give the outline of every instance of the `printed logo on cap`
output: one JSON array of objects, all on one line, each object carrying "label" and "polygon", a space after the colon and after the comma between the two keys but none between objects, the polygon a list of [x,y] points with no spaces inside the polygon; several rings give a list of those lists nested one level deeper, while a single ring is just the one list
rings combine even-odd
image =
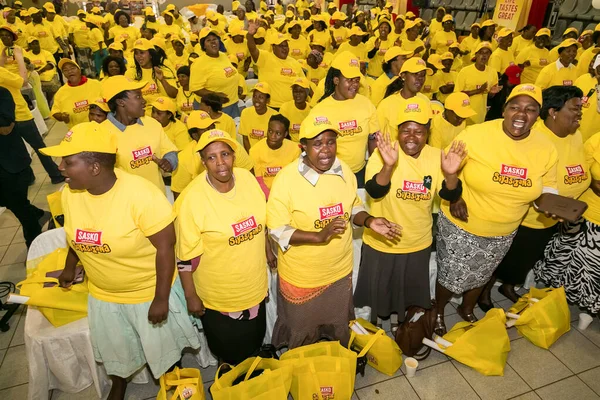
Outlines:
[{"label": "printed logo on cap", "polygon": [[72,138],[72,136],[73,132],[70,130],[65,134],[65,138],[64,136],[63,141],[67,142],[71,142]]},{"label": "printed logo on cap", "polygon": [[462,106],[465,107],[471,106],[470,105],[470,101],[467,97],[467,99],[464,99],[462,102]]},{"label": "printed logo on cap", "polygon": [[314,120],[314,126],[326,124],[331,124],[327,117],[325,116],[316,116]]}]

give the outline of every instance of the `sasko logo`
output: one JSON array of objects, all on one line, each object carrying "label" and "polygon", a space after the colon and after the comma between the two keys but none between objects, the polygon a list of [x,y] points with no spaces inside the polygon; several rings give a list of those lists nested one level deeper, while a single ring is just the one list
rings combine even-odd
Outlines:
[{"label": "sasko logo", "polygon": [[320,387],[320,393],[323,400],[333,400],[335,395],[334,392],[334,388],[330,386],[328,387]]},{"label": "sasko logo", "polygon": [[252,136],[257,137],[262,137],[264,136],[264,132],[263,130],[253,129],[252,130]]},{"label": "sasko logo", "polygon": [[299,124],[293,124],[292,126],[292,130],[297,131],[301,130],[300,129],[300,126],[302,125]]},{"label": "sasko logo", "polygon": [[574,165],[572,166],[566,166],[567,174],[569,177],[580,176],[584,175],[584,170],[582,166],[580,165]]},{"label": "sasko logo", "polygon": [[353,120],[349,121],[345,121],[339,122],[339,128],[340,130],[355,129],[358,125],[356,120]]},{"label": "sasko logo", "polygon": [[403,188],[402,190],[406,192],[419,193],[426,194],[427,192],[427,188],[425,187],[423,182],[408,181],[404,180],[403,184]]},{"label": "sasko logo", "polygon": [[134,161],[137,160],[149,157],[151,157],[153,153],[150,146],[147,146],[140,149],[132,151],[133,159]]},{"label": "sasko logo", "polygon": [[269,175],[275,175],[283,168],[278,166],[276,167],[266,167],[266,173]]},{"label": "sasko logo", "polygon": [[254,216],[251,216],[251,217],[231,225],[232,229],[233,229],[234,237],[238,237],[238,236],[257,228],[257,225],[256,220]]},{"label": "sasko logo", "polygon": [[83,101],[78,101],[74,103],[74,108],[87,107],[88,105],[88,100],[81,100]]},{"label": "sasko logo", "polygon": [[330,219],[345,215],[344,214],[344,212],[342,203],[338,203],[333,205],[323,207],[319,207],[319,217],[321,221]]},{"label": "sasko logo", "polygon": [[563,86],[571,86],[573,85],[573,81],[571,80],[563,80]]},{"label": "sasko logo", "polygon": [[527,168],[523,168],[511,166],[503,164],[501,166],[501,170],[500,175],[524,180],[527,179],[527,175],[528,171]]},{"label": "sasko logo", "polygon": [[75,243],[80,244],[98,246],[102,246],[102,232],[91,231],[80,229],[76,229],[75,236]]}]

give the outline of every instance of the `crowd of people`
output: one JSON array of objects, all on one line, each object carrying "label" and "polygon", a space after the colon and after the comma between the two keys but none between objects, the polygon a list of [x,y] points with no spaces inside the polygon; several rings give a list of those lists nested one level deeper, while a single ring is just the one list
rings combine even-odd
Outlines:
[{"label": "crowd of people", "polygon": [[[210,9],[201,17],[179,12],[171,3],[159,14],[147,7],[140,22],[114,3],[79,11],[68,23],[51,2],[24,10],[18,1],[0,13],[0,95],[14,106],[0,109],[0,152],[11,156],[0,157],[0,201],[19,217],[28,246],[39,233],[40,211],[26,199],[32,171],[22,138],[33,146],[54,184],[63,182],[62,203],[69,254],[60,281],[65,288],[73,284],[77,264],[83,264],[90,285],[89,320],[94,353],[113,380],[110,398],[123,398],[128,377],[147,362],[156,378],[179,362],[183,348],[200,346],[194,327],[202,327],[210,349],[220,362],[235,364],[259,352],[265,336],[269,269],[278,271],[277,316],[271,343],[278,349],[293,348],[326,339],[349,343],[348,321],[354,318],[354,307],[370,306],[373,323],[389,317],[394,331],[404,319],[405,310],[412,305],[436,309],[435,333],[445,334],[444,308],[452,296],[463,295],[458,313],[465,321],[476,322],[475,305],[486,311],[492,308],[491,291],[499,279],[499,293],[516,302],[516,290],[531,271],[544,286],[564,287],[569,301],[591,316],[600,313],[600,102],[600,23],[594,31],[565,30],[561,43],[550,49],[551,30],[528,25],[515,32],[488,19],[473,24],[465,37],[455,30],[452,14],[440,7],[431,21],[394,13],[389,3],[365,10],[350,6],[346,15],[330,2],[322,8],[305,0],[273,7],[232,1],[232,14]],[[580,220],[567,223],[538,210],[537,203],[550,193],[584,201],[589,207]],[[48,104],[48,116],[69,126],[62,143],[46,148],[30,113],[33,103]],[[360,269],[353,293],[353,229],[363,227]],[[435,250],[438,269],[434,300],[430,293],[430,257]],[[166,198],[169,192],[176,198],[172,206]],[[61,158],[58,168],[50,157]]]}]

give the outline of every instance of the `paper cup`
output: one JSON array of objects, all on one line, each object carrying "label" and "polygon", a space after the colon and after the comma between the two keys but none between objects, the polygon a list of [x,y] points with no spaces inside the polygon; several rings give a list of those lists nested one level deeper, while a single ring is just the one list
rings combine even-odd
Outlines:
[{"label": "paper cup", "polygon": [[579,313],[578,329],[583,330],[587,329],[590,324],[592,323],[593,319],[593,317],[586,313]]},{"label": "paper cup", "polygon": [[411,357],[407,357],[409,358],[406,358],[404,363],[405,365],[406,373],[406,377],[411,378],[415,376],[416,371],[418,367],[418,361]]}]

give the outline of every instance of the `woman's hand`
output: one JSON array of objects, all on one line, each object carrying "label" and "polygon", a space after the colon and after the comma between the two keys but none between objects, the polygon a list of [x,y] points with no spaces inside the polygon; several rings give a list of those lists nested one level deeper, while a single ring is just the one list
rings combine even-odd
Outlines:
[{"label": "woman's hand", "polygon": [[383,134],[379,131],[376,136],[377,143],[377,147],[386,166],[391,167],[395,166],[397,162],[399,157],[398,148],[398,141],[391,142],[390,135],[386,133],[387,134]]},{"label": "woman's hand", "polygon": [[54,114],[54,118],[60,121],[68,124],[70,121],[70,117],[68,113],[62,112],[63,113],[58,113]]},{"label": "woman's hand", "polygon": [[258,23],[257,23],[254,21],[248,21],[248,28],[247,33],[250,35],[254,36],[256,33],[259,27]]},{"label": "woman's hand", "polygon": [[317,233],[319,241],[319,243],[328,243],[333,236],[338,235],[342,235],[345,231],[347,227],[347,221],[340,217],[338,217],[330,221],[330,223],[319,232]]},{"label": "woman's hand", "polygon": [[373,217],[367,220],[368,224],[366,227],[383,236],[389,240],[395,240],[400,239],[402,230],[401,226],[382,217]]},{"label": "woman's hand", "polygon": [[443,172],[445,176],[450,175],[455,175],[459,171],[461,163],[467,155],[466,144],[461,141],[454,141],[449,150],[447,154],[443,148],[441,154],[441,167]]},{"label": "woman's hand", "polygon": [[168,172],[172,172],[172,167],[171,163],[167,160],[163,158],[158,158],[154,153],[152,156],[152,161],[156,163],[163,171]]},{"label": "woman's hand", "polygon": [[456,218],[465,222],[468,222],[468,211],[466,203],[462,198],[462,197],[455,201],[456,202],[451,202],[450,205],[450,212],[452,216]]},{"label": "woman's hand", "polygon": [[66,267],[59,276],[58,278],[59,284],[60,287],[65,288],[70,288],[72,285],[75,279],[76,275],[76,269],[74,268],[68,268]]},{"label": "woman's hand", "polygon": [[205,313],[205,308],[202,301],[196,293],[186,297],[186,301],[188,313],[194,316],[199,317],[203,316]]},{"label": "woman's hand", "polygon": [[164,72],[162,71],[160,67],[156,66],[154,69],[155,76],[157,80],[162,81],[164,78]]},{"label": "woman's hand", "polygon": [[168,315],[169,308],[168,299],[164,300],[155,298],[152,302],[148,312],[148,320],[153,324],[158,324],[166,320]]},{"label": "woman's hand", "polygon": [[495,84],[495,85],[492,86],[489,91],[490,94],[494,95],[496,94],[502,90],[503,86]]}]

